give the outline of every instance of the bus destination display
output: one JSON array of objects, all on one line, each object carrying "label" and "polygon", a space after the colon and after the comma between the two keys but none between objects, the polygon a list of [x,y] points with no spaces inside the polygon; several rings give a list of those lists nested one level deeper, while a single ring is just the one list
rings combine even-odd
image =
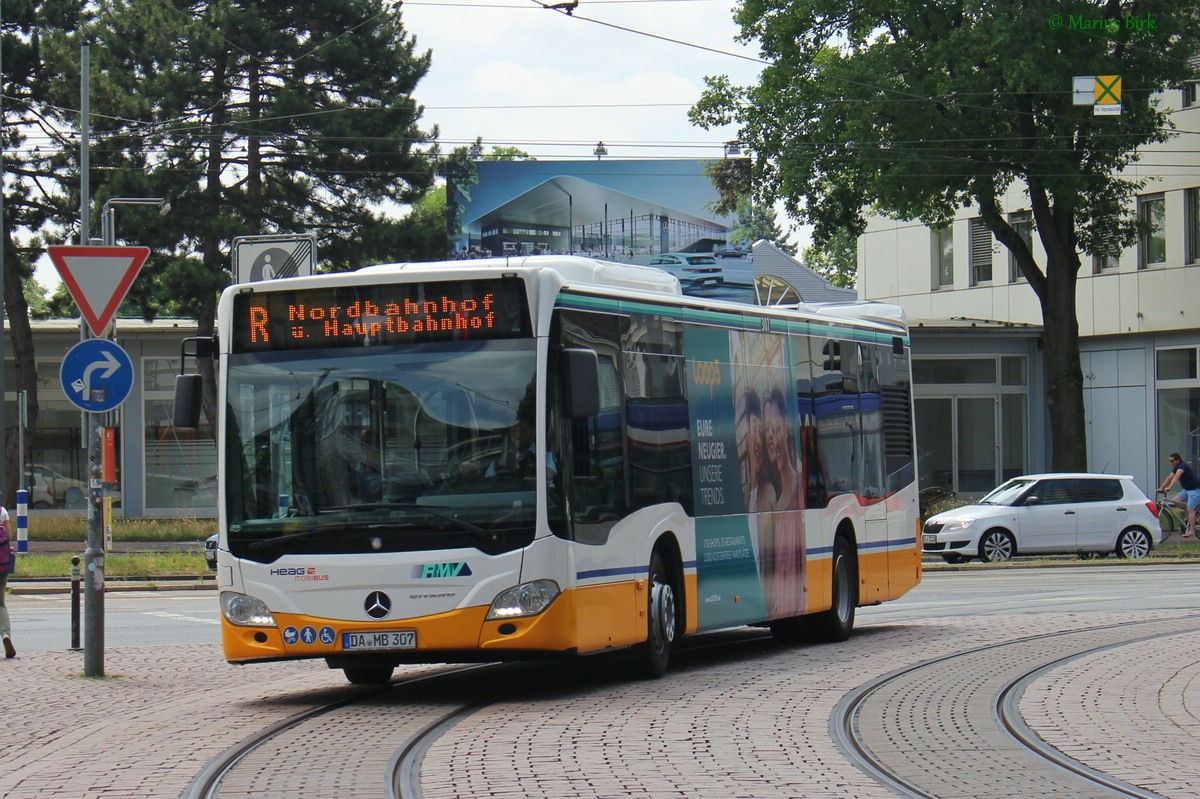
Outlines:
[{"label": "bus destination display", "polygon": [[233,352],[251,352],[443,341],[463,341],[530,336],[531,328],[524,283],[514,279],[491,279],[487,280],[410,283],[247,293],[234,298]]}]

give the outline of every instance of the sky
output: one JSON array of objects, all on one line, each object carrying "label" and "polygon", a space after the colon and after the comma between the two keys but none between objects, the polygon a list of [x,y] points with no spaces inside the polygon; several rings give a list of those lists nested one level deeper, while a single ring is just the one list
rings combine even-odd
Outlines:
[{"label": "sky", "polygon": [[528,0],[415,0],[402,4],[404,26],[416,37],[418,48],[432,50],[432,67],[416,92],[426,109],[425,120],[438,125],[445,144],[470,142],[482,135],[486,149],[498,144],[517,146],[539,158],[592,158],[596,143],[603,140],[610,158],[653,157],[721,157],[723,145],[736,131],[705,131],[688,123],[687,110],[700,97],[706,75],[728,74],[737,83],[751,83],[760,68],[754,49],[737,44],[730,0],[582,0],[571,17]]},{"label": "sky", "polygon": [[[400,9],[406,30],[415,37],[418,51],[432,51],[432,67],[416,89],[416,99],[424,106],[423,127],[430,131],[436,124],[443,152],[483,137],[486,152],[494,146],[515,146],[539,159],[591,159],[598,142],[603,142],[610,158],[719,158],[726,142],[736,137],[734,129],[706,131],[690,124],[686,114],[702,93],[706,75],[728,75],[736,85],[753,83],[761,67],[755,48],[738,44],[731,0],[581,0],[571,17],[528,0],[405,0]],[[52,291],[61,280],[45,258],[35,277]],[[785,232],[792,226],[781,219]]]}]

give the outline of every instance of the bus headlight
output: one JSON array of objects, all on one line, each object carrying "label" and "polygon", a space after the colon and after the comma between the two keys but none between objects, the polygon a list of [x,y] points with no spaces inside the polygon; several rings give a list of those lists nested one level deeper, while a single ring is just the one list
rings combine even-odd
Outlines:
[{"label": "bus headlight", "polygon": [[250,596],[233,592],[222,592],[220,598],[222,613],[230,623],[242,626],[251,626],[274,627],[276,623],[269,609],[263,601]]},{"label": "bus headlight", "polygon": [[487,620],[505,619],[536,615],[550,605],[560,592],[556,582],[549,580],[536,580],[503,591],[495,598],[486,616]]}]

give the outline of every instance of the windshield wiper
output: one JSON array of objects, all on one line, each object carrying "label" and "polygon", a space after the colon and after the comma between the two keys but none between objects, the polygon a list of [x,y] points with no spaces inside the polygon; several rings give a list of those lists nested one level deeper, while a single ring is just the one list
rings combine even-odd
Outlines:
[{"label": "windshield wiper", "polygon": [[296,533],[270,538],[257,540],[248,544],[247,549],[253,552],[256,552],[271,546],[281,543],[303,539],[312,537],[329,532],[329,527],[318,527],[311,529]]},{"label": "windshield wiper", "polygon": [[402,510],[419,511],[449,523],[463,530],[491,541],[495,535],[474,524],[460,519],[445,512],[451,509],[447,506],[437,506],[409,503],[385,502],[374,502],[352,505],[334,506],[323,509],[329,511],[359,511],[382,510]]}]

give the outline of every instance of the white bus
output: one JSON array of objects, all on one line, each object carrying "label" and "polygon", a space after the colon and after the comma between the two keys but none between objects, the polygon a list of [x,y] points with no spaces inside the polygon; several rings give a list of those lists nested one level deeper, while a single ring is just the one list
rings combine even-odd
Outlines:
[{"label": "white bus", "polygon": [[[899,597],[917,584],[921,574],[907,325],[897,307],[878,304],[767,307],[685,296],[676,278],[656,269],[571,257],[532,257],[370,267],[354,272],[234,285],[221,298],[215,346],[219,391],[219,585],[224,652],[231,663],[320,657],[355,683],[385,682],[399,663],[477,661],[576,656],[628,650],[638,672],[663,675],[672,645],[686,635],[741,625],[768,625],[776,634],[842,641],[852,632],[855,608]],[[177,424],[185,424],[199,378],[180,380]]]}]

